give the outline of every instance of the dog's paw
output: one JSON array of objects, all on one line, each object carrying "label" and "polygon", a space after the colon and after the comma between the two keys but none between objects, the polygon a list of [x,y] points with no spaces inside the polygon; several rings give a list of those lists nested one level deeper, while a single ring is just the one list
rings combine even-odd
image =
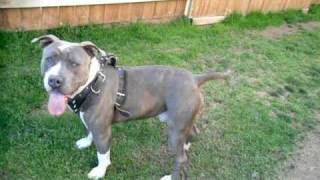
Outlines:
[{"label": "dog's paw", "polygon": [[92,143],[92,139],[87,137],[83,138],[82,138],[77,141],[76,142],[76,147],[79,149],[83,149],[89,147]]},{"label": "dog's paw", "polygon": [[105,175],[107,167],[106,169],[106,167],[98,166],[94,168],[88,173],[88,178],[92,179],[96,179],[103,178]]},{"label": "dog's paw", "polygon": [[191,147],[191,143],[189,142],[187,143],[185,143],[184,146],[184,150],[189,151],[190,147]]},{"label": "dog's paw", "polygon": [[172,180],[171,175],[165,175],[167,176],[163,176],[160,180],[171,180],[171,178]]}]

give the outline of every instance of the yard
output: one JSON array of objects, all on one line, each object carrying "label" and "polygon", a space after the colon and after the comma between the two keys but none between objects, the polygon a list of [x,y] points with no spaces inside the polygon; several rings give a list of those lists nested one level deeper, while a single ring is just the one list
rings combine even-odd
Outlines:
[{"label": "yard", "polygon": [[[4,179],[86,179],[88,171],[97,164],[95,146],[80,151],[75,148],[75,141],[85,135],[79,119],[73,113],[67,113],[59,118],[49,116],[46,109],[47,96],[44,90],[40,73],[40,66],[41,49],[36,45],[30,43],[31,39],[40,35],[49,33],[70,41],[92,41],[101,48],[114,53],[119,57],[119,66],[149,65],[153,64],[166,65],[187,69],[195,73],[199,73],[213,69],[222,70],[229,66],[233,71],[233,76],[227,81],[214,81],[204,85],[205,109],[197,124],[201,132],[195,139],[188,154],[189,158],[189,179],[273,179],[296,148],[296,143],[302,140],[305,135],[319,124],[320,112],[320,6],[313,6],[308,15],[298,11],[289,11],[271,14],[252,13],[245,17],[235,14],[227,18],[224,23],[203,27],[192,26],[187,20],[181,19],[167,24],[153,25],[138,23],[127,25],[113,25],[106,26],[92,25],[75,28],[65,27],[44,31],[20,32],[0,32],[0,100],[1,104],[0,113],[0,177]],[[172,160],[166,152],[167,143],[166,126],[156,118],[114,125],[112,129],[111,159],[112,163],[107,171],[105,179],[158,179],[171,171]]]}]

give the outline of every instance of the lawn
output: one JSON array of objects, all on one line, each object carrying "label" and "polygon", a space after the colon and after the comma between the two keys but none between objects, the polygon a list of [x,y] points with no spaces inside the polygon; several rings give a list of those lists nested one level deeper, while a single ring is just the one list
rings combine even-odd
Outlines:
[{"label": "lawn", "polygon": [[[229,66],[233,71],[233,76],[227,81],[214,81],[206,84],[203,89],[205,96],[205,111],[197,123],[201,132],[195,139],[188,154],[189,158],[189,179],[272,179],[285,160],[290,156],[299,140],[318,123],[315,114],[320,113],[320,28],[299,28],[296,32],[275,37],[269,37],[264,33],[267,26],[280,26],[286,23],[294,27],[298,23],[310,21],[320,22],[320,6],[313,6],[309,14],[304,14],[298,11],[289,11],[272,14],[253,13],[245,17],[236,14],[232,15],[223,23],[212,26],[200,27],[192,26],[187,20],[181,19],[167,24],[155,25],[139,23],[108,26],[91,25],[77,28],[67,27],[43,31],[21,32],[10,32],[0,31],[0,104],[0,178],[8,179],[86,179],[88,171],[97,164],[95,146],[80,151],[75,148],[75,141],[85,135],[79,119],[70,112],[58,118],[49,116],[46,110],[47,95],[44,90],[40,73],[40,66],[41,49],[36,45],[30,43],[31,39],[40,35],[50,33],[68,41],[92,41],[101,48],[118,55],[120,66],[130,66],[154,64],[185,68],[195,73],[199,73],[213,69],[222,70]],[[166,152],[167,143],[166,126],[156,118],[114,125],[112,129],[111,156],[112,165],[107,170],[106,179],[158,179],[171,171],[172,160]]]}]

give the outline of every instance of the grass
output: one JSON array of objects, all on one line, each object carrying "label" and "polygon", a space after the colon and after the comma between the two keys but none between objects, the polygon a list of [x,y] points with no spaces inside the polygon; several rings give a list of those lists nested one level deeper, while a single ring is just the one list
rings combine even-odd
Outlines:
[{"label": "grass", "polygon": [[[314,113],[320,110],[320,51],[320,29],[303,30],[274,40],[260,35],[261,31],[271,25],[278,26],[286,22],[292,24],[313,20],[320,21],[320,6],[313,6],[308,14],[304,14],[299,11],[291,11],[269,14],[253,13],[245,17],[233,14],[223,23],[212,26],[202,27],[191,26],[188,21],[181,19],[171,23],[159,25],[150,25],[139,23],[122,26],[103,26],[93,25],[75,28],[65,27],[43,31],[21,32],[0,32],[0,100],[2,105],[0,109],[0,176],[5,179],[86,179],[86,175],[96,163],[95,147],[80,151],[74,147],[75,140],[83,136],[83,128],[78,118],[70,112],[59,118],[50,117],[47,113],[45,106],[47,99],[46,93],[44,92],[39,68],[41,49],[30,43],[31,39],[43,34],[51,33],[70,41],[92,41],[103,49],[117,54],[120,60],[118,64],[128,66],[154,64],[168,65],[188,69],[196,73],[214,69],[221,70],[228,66],[235,72],[228,82],[210,82],[204,88],[206,107],[204,113],[197,123],[201,132],[196,138],[188,155],[190,160],[189,179],[272,179],[282,163],[289,157],[298,141],[317,124]],[[157,179],[171,170],[172,160],[164,152],[166,145],[166,126],[154,118],[142,121],[138,121],[114,125],[112,129],[113,136],[111,152],[112,164],[107,171],[106,179]]]}]

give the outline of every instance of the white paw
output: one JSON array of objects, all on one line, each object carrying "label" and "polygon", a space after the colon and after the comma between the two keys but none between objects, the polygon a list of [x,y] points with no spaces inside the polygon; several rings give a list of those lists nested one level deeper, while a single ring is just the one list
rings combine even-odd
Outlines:
[{"label": "white paw", "polygon": [[94,168],[88,173],[88,178],[92,179],[96,179],[103,178],[105,175],[107,167],[98,166]]},{"label": "white paw", "polygon": [[76,143],[77,148],[79,149],[83,149],[89,147],[92,143],[92,139],[91,139],[87,137],[79,139]]},{"label": "white paw", "polygon": [[191,143],[189,141],[186,145],[186,143],[184,144],[184,148],[187,152],[190,148],[191,146]]},{"label": "white paw", "polygon": [[171,178],[172,180],[171,175],[165,175],[167,176],[163,176],[160,180],[171,180]]}]

